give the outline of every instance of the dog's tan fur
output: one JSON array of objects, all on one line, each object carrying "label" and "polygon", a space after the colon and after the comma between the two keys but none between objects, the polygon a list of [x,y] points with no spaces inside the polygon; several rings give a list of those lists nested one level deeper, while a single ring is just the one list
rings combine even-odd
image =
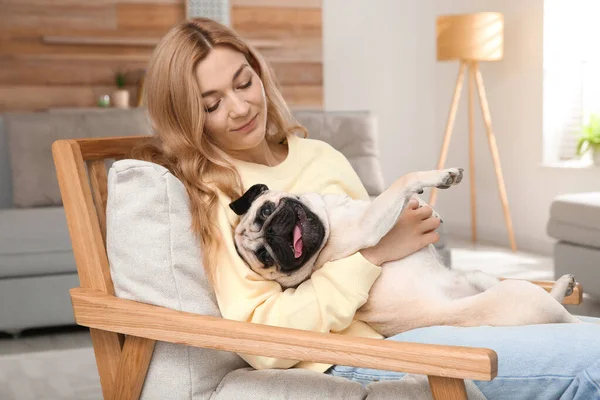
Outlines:
[{"label": "dog's tan fur", "polygon": [[[362,249],[376,245],[396,223],[404,207],[414,195],[429,187],[448,187],[459,183],[462,178],[462,169],[447,169],[412,173],[400,178],[372,202],[353,200],[345,196],[310,193],[298,196],[269,191],[256,202],[244,216],[236,230],[235,239],[241,255],[252,269],[266,278],[278,281],[284,288],[298,285],[327,262],[346,257]],[[448,269],[440,262],[434,247],[431,245],[407,257],[382,265],[382,273],[371,289],[367,302],[357,311],[356,318],[365,321],[382,334],[389,336],[414,328],[437,325],[472,326],[488,325],[505,326],[544,323],[576,323],[580,321],[568,313],[561,303],[565,295],[573,289],[575,281],[571,274],[560,278],[551,293],[529,282],[512,280],[503,281],[482,272],[464,272]],[[301,201],[317,214],[325,226],[326,233],[321,250],[292,275],[279,273],[276,266],[265,269],[254,259],[253,251],[263,240],[261,232],[252,232],[252,223],[256,211],[265,200],[279,201],[286,196],[293,197]]]}]

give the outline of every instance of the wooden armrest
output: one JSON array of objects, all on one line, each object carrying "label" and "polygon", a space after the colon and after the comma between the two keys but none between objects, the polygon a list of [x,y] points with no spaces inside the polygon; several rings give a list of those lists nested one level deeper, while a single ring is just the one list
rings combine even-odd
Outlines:
[{"label": "wooden armrest", "polygon": [[362,338],[277,327],[236,321],[174,310],[119,298],[96,290],[84,288],[75,288],[70,291],[76,323],[82,326],[155,340],[205,348],[277,358],[354,366],[454,378],[490,381],[497,375],[497,354],[491,349],[400,342]]},{"label": "wooden armrest", "polygon": [[[583,303],[583,289],[580,283],[577,283],[573,290],[573,293],[570,295],[565,297],[562,304],[567,305],[577,305]],[[530,282],[542,287],[548,292],[550,292],[554,285],[556,281],[530,281]],[[498,278],[502,280],[511,279],[516,279],[514,278]]]}]

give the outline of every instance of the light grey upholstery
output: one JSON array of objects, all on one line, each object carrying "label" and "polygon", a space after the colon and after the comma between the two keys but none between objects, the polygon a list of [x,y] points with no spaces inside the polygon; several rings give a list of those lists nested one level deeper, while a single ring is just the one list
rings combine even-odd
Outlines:
[{"label": "light grey upholstery", "polygon": [[3,117],[8,141],[13,188],[13,206],[18,207],[28,207],[61,205],[62,203],[55,173],[51,150],[52,143],[58,139],[90,138],[112,136],[148,135],[151,131],[143,108],[127,110],[112,109],[102,112],[76,113],[8,113]]},{"label": "light grey upholstery", "polygon": [[12,206],[12,180],[8,149],[8,139],[6,133],[4,121],[4,117],[0,114],[0,209],[8,208]]},{"label": "light grey upholstery", "polygon": [[600,248],[600,192],[588,192],[584,193],[567,194],[556,197],[553,201],[550,211],[550,219],[548,227],[548,232],[550,236],[560,240],[593,247]]},{"label": "light grey upholstery", "polygon": [[574,274],[583,287],[586,293],[600,298],[600,192],[587,192],[583,193],[565,194],[556,197],[551,205],[547,231],[550,236],[558,240],[554,250],[554,267],[555,279],[566,273]]},{"label": "light grey upholstery", "polygon": [[18,331],[29,328],[73,324],[74,320],[68,290],[79,285],[65,217],[59,194],[51,152],[51,144],[55,139],[143,134],[148,132],[144,111],[140,109],[122,110],[115,109],[101,110],[75,110],[48,112],[11,112],[0,115],[0,305],[0,331]]},{"label": "light grey upholstery", "polygon": [[49,326],[71,325],[75,324],[69,293],[70,288],[79,286],[79,279],[75,272],[61,273],[5,278],[0,278],[0,330],[11,333],[17,333],[25,329]]},{"label": "light grey upholstery", "polygon": [[584,292],[597,298],[600,298],[600,249],[598,248],[578,245],[563,241],[559,241],[555,246],[554,253],[555,271],[555,279],[565,274],[574,274],[576,278],[582,285]]},{"label": "light grey upholstery", "polygon": [[71,246],[63,207],[44,207],[42,208],[20,209],[0,209],[0,270],[0,278],[76,272],[76,269]]},{"label": "light grey upholstery", "polygon": [[367,111],[341,112],[317,112],[316,111],[298,111],[294,114],[300,124],[308,130],[310,138],[324,141],[330,144],[337,150],[344,154],[362,181],[369,195],[377,195],[384,190],[384,182],[380,164],[376,130],[376,119]]}]

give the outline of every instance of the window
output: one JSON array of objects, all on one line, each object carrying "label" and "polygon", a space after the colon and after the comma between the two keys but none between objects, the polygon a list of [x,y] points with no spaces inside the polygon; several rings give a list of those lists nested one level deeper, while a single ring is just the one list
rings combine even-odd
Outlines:
[{"label": "window", "polygon": [[576,159],[576,146],[582,126],[586,123],[591,113],[600,113],[600,34],[598,20],[600,13],[600,0],[545,0],[544,5],[543,113],[544,149],[544,162],[549,163]]}]

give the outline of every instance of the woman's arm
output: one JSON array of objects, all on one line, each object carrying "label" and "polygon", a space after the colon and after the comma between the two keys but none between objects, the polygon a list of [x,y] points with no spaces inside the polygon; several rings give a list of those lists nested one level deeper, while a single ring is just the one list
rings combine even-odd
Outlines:
[{"label": "woman's arm", "polygon": [[[266,280],[251,270],[238,255],[234,246],[231,227],[224,207],[220,207],[218,221],[224,236],[218,258],[218,263],[214,267],[214,287],[220,309],[224,318],[276,326],[323,332],[338,332],[344,330],[352,323],[356,310],[366,302],[370,288],[380,274],[381,269],[364,258],[361,254],[357,253],[346,258],[327,263],[309,279],[294,289],[283,290],[277,282]],[[244,354],[240,355],[255,369],[274,368],[290,368],[299,362],[295,360],[281,360]]]},{"label": "woman's arm", "polygon": [[371,262],[377,265],[381,265],[387,262],[401,259],[425,247],[430,244],[436,243],[440,239],[439,235],[435,230],[440,226],[440,220],[433,216],[433,209],[429,206],[419,207],[419,203],[417,199],[411,199],[407,206],[400,216],[395,226],[382,238],[378,244],[372,247],[361,250],[362,255]]}]

